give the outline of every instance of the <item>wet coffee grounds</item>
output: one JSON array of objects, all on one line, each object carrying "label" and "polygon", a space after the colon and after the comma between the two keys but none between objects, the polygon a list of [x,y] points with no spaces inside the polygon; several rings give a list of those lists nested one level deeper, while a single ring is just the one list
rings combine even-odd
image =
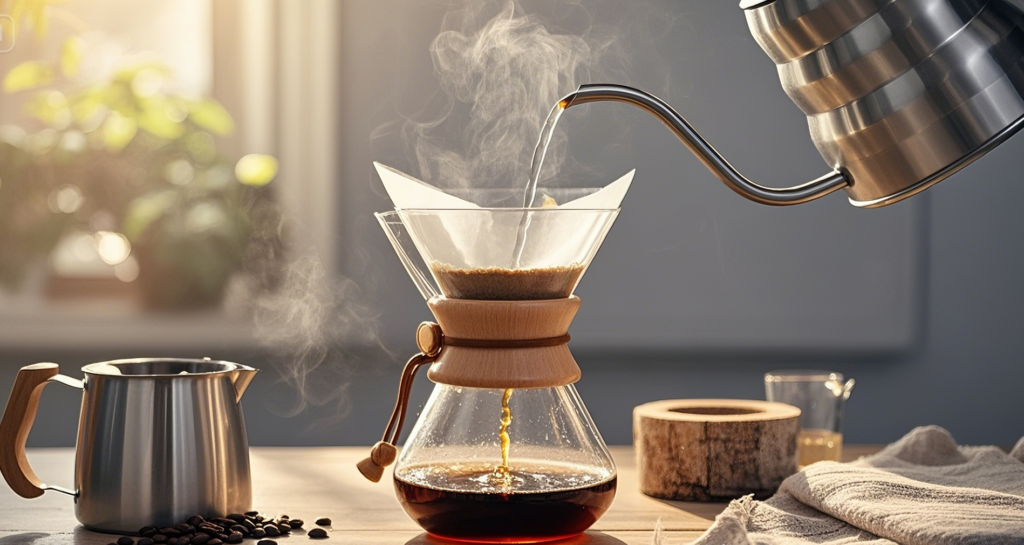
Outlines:
[{"label": "wet coffee grounds", "polygon": [[584,270],[584,266],[579,264],[541,268],[512,269],[496,267],[476,268],[458,268],[446,263],[435,262],[430,266],[442,291],[447,297],[459,299],[492,300],[532,300],[565,298],[570,296]]}]

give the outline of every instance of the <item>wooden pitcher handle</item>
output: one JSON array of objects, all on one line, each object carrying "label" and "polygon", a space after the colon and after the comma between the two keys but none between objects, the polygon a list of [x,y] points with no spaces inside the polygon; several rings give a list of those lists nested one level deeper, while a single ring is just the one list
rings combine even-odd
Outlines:
[{"label": "wooden pitcher handle", "polygon": [[58,375],[59,369],[56,363],[38,363],[20,368],[5,410],[0,421],[0,471],[14,492],[25,498],[34,498],[40,496],[47,488],[30,467],[26,454],[25,445],[36,416],[42,390],[51,378]]}]

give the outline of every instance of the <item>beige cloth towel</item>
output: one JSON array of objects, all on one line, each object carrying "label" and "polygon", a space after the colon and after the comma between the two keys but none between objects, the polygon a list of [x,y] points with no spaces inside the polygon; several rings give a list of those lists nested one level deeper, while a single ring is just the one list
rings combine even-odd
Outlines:
[{"label": "beige cloth towel", "polygon": [[947,431],[935,426],[916,428],[902,439],[874,455],[851,463],[819,462],[786,479],[775,496],[761,503],[749,496],[732,502],[703,536],[695,545],[727,545],[890,544],[911,545],[1024,544],[1024,437],[1009,455],[994,447],[959,447]]}]

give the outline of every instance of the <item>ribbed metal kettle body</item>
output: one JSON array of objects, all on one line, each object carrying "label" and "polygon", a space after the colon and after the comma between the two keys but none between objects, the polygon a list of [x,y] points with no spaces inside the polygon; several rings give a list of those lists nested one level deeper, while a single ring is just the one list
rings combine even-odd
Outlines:
[{"label": "ribbed metal kettle body", "polygon": [[776,64],[784,90],[807,116],[811,138],[824,159],[848,178],[850,185],[846,189],[853,204],[877,207],[913,195],[966,165],[1018,130],[1024,115],[1024,18],[1016,7],[1002,0],[778,0],[765,2],[747,0],[742,3],[753,37]]}]

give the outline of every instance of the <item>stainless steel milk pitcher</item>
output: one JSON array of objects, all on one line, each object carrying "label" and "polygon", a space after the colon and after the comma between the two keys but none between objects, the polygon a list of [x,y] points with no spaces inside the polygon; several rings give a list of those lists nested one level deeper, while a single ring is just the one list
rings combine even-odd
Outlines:
[{"label": "stainless steel milk pitcher", "polygon": [[[251,488],[247,440],[240,399],[257,371],[247,366],[223,361],[176,359],[130,359],[91,364],[83,367],[83,381],[58,374],[56,363],[40,363],[23,367],[19,372],[0,424],[0,470],[13,491],[26,498],[38,497],[48,489],[75,496],[77,520],[91,530],[128,533],[148,525],[168,526],[194,515],[222,515],[250,510]],[[68,489],[43,483],[29,465],[24,446],[35,417],[42,388],[52,381],[83,390],[77,441],[74,488]]]},{"label": "stainless steel milk pitcher", "polygon": [[642,91],[618,85],[585,85],[563,99],[563,107],[608,100],[628,103],[654,114],[680,138],[716,176],[737,193],[756,202],[773,205],[800,204],[844,188],[852,205],[877,208],[907,198],[950,176],[1000,144],[1024,126],[1024,17],[1015,0],[743,0],[741,4],[754,39],[776,64],[784,90],[807,116],[811,139],[833,172],[800,186],[778,189],[757,185],[738,172],[666,103]]}]

